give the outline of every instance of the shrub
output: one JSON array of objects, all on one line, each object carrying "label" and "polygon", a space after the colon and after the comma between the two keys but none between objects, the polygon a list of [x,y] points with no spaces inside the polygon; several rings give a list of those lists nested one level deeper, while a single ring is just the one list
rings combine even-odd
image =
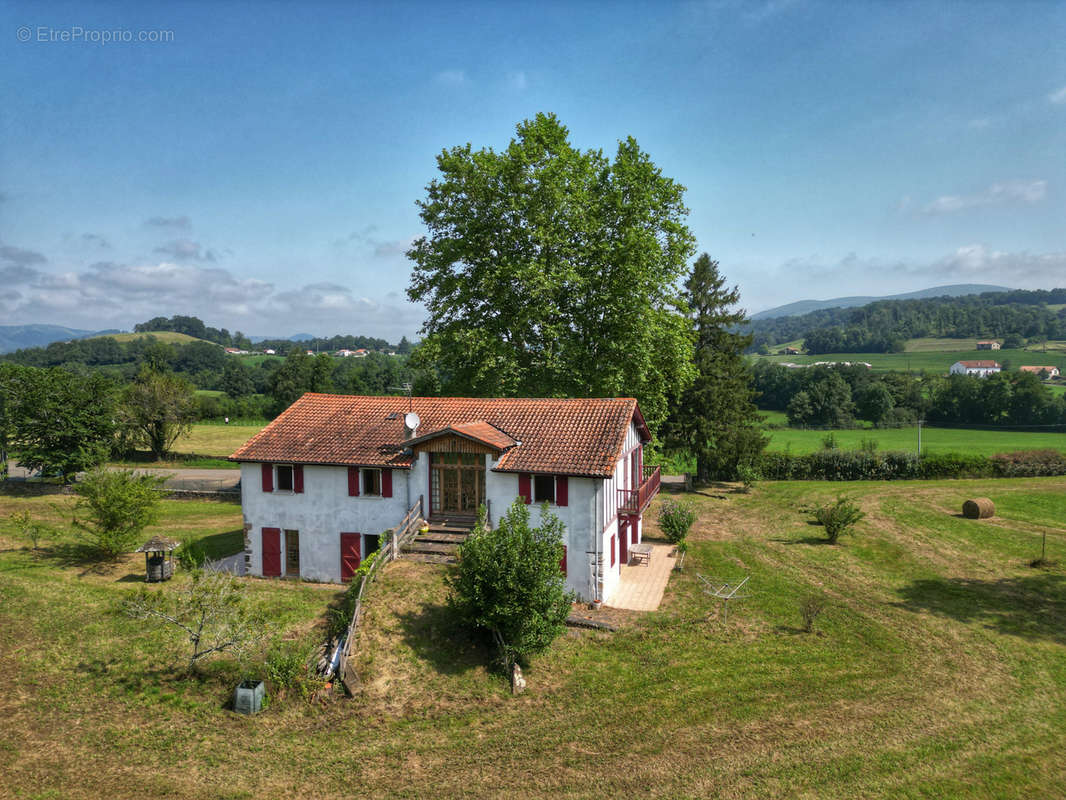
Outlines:
[{"label": "shrub", "polygon": [[738,464],[737,471],[738,477],[742,483],[742,492],[749,493],[757,481],[761,479],[761,475],[756,467],[749,463]]},{"label": "shrub", "polygon": [[131,550],[145,527],[157,520],[160,497],[157,490],[166,478],[149,475],[137,475],[127,470],[110,470],[98,468],[89,473],[74,489],[79,498],[75,508],[74,525],[84,532],[91,547],[104,557],[114,558]]},{"label": "shrub", "polygon": [[13,525],[17,533],[32,544],[32,550],[39,550],[39,541],[46,534],[47,526],[33,519],[27,511],[13,513],[10,518]]},{"label": "shrub", "polygon": [[302,698],[309,698],[323,683],[316,672],[313,658],[315,649],[314,645],[304,641],[288,641],[275,639],[267,650],[263,665],[266,677],[275,692],[290,691]]},{"label": "shrub", "polygon": [[823,449],[829,451],[838,449],[838,442],[835,433],[830,432],[823,436],[821,441]]},{"label": "shrub", "polygon": [[663,501],[658,514],[658,523],[667,541],[675,545],[683,541],[696,518],[696,514],[690,504],[668,498]]},{"label": "shrub", "polygon": [[1056,450],[1050,449],[1025,451],[997,454],[991,457],[991,467],[997,477],[1030,477],[1066,474],[1066,455]]},{"label": "shrub", "polygon": [[574,596],[565,590],[565,579],[561,571],[563,524],[544,504],[541,508],[541,525],[531,527],[529,510],[519,497],[500,520],[497,529],[487,529],[482,518],[460,549],[458,568],[448,580],[450,606],[466,623],[491,631],[499,647],[502,660],[508,666],[548,647],[565,629],[564,625]]},{"label": "shrub", "polygon": [[817,617],[824,611],[826,604],[824,598],[816,595],[810,595],[803,598],[800,602],[800,610],[803,621],[803,628],[806,633],[813,633]]},{"label": "shrub", "polygon": [[207,560],[207,554],[203,547],[199,544],[194,542],[186,542],[179,547],[175,554],[177,561],[182,568],[188,571],[192,571],[201,568]]},{"label": "shrub", "polygon": [[834,503],[824,505],[816,509],[815,518],[825,529],[828,541],[833,544],[837,543],[839,536],[845,533],[850,533],[850,528],[865,517],[865,512],[861,511],[855,503],[841,494]]},{"label": "shrub", "polygon": [[860,452],[871,454],[876,453],[878,449],[878,440],[865,437],[860,440],[858,448]]}]

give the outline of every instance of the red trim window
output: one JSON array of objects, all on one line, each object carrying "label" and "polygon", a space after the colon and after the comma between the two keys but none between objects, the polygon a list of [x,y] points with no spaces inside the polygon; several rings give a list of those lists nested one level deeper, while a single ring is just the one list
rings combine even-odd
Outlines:
[{"label": "red trim window", "polygon": [[367,496],[382,496],[382,470],[374,468],[365,468],[361,470],[362,476],[363,494]]}]

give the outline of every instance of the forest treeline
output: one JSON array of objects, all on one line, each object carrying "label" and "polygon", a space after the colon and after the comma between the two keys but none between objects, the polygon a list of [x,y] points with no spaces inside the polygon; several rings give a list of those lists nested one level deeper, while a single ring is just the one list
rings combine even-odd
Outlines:
[{"label": "forest treeline", "polygon": [[941,338],[997,338],[1016,337],[1030,342],[1066,338],[1066,309],[1048,308],[1066,303],[1066,287],[1048,290],[1016,290],[958,297],[942,297],[913,300],[889,300],[877,301],[861,307],[824,309],[797,316],[757,320],[749,323],[748,330],[752,336],[752,351],[767,350],[782,343],[803,339],[806,352],[813,354],[902,352],[906,339],[930,337]]}]

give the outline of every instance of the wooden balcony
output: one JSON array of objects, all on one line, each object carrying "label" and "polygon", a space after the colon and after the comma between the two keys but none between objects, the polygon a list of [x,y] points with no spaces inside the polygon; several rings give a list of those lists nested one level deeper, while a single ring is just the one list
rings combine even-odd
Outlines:
[{"label": "wooden balcony", "polygon": [[643,481],[637,489],[618,489],[618,514],[641,515],[647,506],[658,492],[660,487],[660,467],[644,467]]}]

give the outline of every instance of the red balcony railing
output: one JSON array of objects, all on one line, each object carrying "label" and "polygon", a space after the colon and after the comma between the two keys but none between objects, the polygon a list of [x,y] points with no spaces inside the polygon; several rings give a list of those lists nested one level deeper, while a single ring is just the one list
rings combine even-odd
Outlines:
[{"label": "red balcony railing", "polygon": [[644,467],[644,478],[637,489],[618,489],[618,512],[626,514],[641,514],[660,489],[660,467]]}]

